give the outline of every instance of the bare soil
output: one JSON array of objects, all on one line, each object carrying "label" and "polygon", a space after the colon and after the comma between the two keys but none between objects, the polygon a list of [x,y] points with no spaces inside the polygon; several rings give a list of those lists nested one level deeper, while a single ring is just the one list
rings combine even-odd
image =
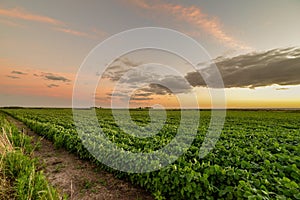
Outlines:
[{"label": "bare soil", "polygon": [[28,128],[21,122],[9,116],[8,115],[8,120],[16,125],[20,131],[23,131],[33,138],[33,142],[36,143],[40,141],[40,147],[33,152],[33,156],[39,159],[40,165],[38,168],[44,172],[50,183],[52,185],[57,188],[60,194],[65,194],[72,200],[85,200],[89,199],[106,200],[152,200],[154,199],[149,192],[146,191],[123,180],[117,179],[114,175],[100,169],[94,164],[88,161],[83,160],[63,149],[56,149],[51,141],[42,138]]}]

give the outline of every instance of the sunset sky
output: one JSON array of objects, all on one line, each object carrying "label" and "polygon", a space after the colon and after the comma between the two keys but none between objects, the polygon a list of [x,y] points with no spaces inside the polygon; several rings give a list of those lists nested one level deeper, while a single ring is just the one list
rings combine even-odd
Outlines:
[{"label": "sunset sky", "polygon": [[[71,107],[73,86],[77,72],[88,53],[98,44],[113,35],[129,29],[144,27],[163,27],[178,31],[191,37],[204,47],[212,60],[203,60],[201,72],[209,74],[209,63],[214,62],[220,71],[224,82],[226,98],[228,108],[300,108],[300,0],[229,0],[225,1],[213,0],[190,0],[186,1],[174,0],[103,0],[95,1],[63,0],[43,1],[33,0],[21,1],[0,1],[0,106],[28,106]],[[210,108],[210,98],[204,81],[197,71],[189,71],[190,67],[184,60],[165,52],[148,50],[143,50],[125,55],[114,61],[102,76],[97,91],[94,95],[97,106],[110,107],[110,99],[114,90],[119,102],[129,95],[127,88],[135,88],[134,95],[130,97],[132,106],[150,106],[156,104],[160,104],[167,107],[178,107],[176,95],[181,95],[188,103],[191,90],[197,93],[200,107]],[[160,60],[184,74],[184,79],[168,75],[161,71],[153,72],[151,80],[132,70],[136,66]],[[159,83],[173,85],[175,89],[175,94],[163,86],[150,83],[154,79]],[[122,84],[122,88],[115,88],[117,84]],[[131,73],[126,74],[129,69]]]}]

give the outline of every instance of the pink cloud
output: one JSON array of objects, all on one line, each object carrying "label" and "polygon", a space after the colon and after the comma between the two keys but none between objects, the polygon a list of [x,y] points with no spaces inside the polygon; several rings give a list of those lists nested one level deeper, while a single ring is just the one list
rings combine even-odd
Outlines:
[{"label": "pink cloud", "polygon": [[8,17],[20,19],[29,21],[33,21],[50,24],[55,25],[63,25],[64,23],[60,21],[50,17],[34,14],[28,12],[22,9],[17,8],[9,9],[1,9],[0,7],[0,15]]},{"label": "pink cloud", "polygon": [[87,37],[91,37],[88,33],[82,32],[75,30],[67,28],[54,28],[55,30],[65,33],[77,36]]},{"label": "pink cloud", "polygon": [[160,0],[154,2],[158,2],[153,4],[153,2],[149,4],[144,0],[127,0],[132,4],[138,7],[142,8],[146,10],[156,11],[166,13],[168,13],[174,17],[178,20],[186,22],[196,28],[204,30],[207,33],[211,35],[219,41],[229,46],[242,49],[247,50],[253,49],[252,48],[235,39],[235,38],[231,36],[223,30],[223,26],[217,18],[218,17],[213,17],[209,16],[203,12],[199,7],[193,6],[186,7],[182,5],[177,4],[173,4],[161,2]]},{"label": "pink cloud", "polygon": [[[80,31],[67,27],[67,24],[59,20],[46,16],[31,13],[20,8],[6,9],[0,8],[0,16],[8,17],[9,18],[18,19],[43,23],[50,25],[51,25],[53,30],[76,36],[89,38],[92,39],[99,39],[97,38],[102,37],[107,34],[103,31],[98,30],[94,29],[91,30],[90,33]],[[8,26],[14,26],[25,27],[12,21],[5,19],[0,19],[0,23],[4,24]]]},{"label": "pink cloud", "polygon": [[54,30],[68,34],[70,34],[76,36],[84,37],[92,39],[96,39],[102,37],[103,37],[107,34],[103,31],[101,31],[96,29],[92,29],[89,33],[87,32],[78,31],[73,29],[65,28],[54,28]]}]

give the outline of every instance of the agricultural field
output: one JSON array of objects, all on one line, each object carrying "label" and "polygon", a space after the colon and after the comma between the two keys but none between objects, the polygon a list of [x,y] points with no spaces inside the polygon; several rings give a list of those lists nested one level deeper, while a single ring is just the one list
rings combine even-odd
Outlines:
[{"label": "agricultural field", "polygon": [[[300,111],[245,111],[233,110],[227,111],[226,119],[223,130],[215,147],[205,158],[199,158],[200,149],[209,126],[211,114],[208,110],[200,111],[200,122],[197,130],[197,134],[192,143],[176,161],[159,170],[145,173],[137,173],[123,172],[107,166],[98,161],[85,145],[92,146],[100,151],[102,156],[105,155],[107,160],[114,160],[116,166],[120,164],[113,154],[106,153],[105,144],[101,145],[101,138],[96,134],[93,126],[78,131],[87,133],[90,137],[80,137],[73,120],[72,109],[2,109],[2,111],[25,123],[30,129],[52,141],[57,148],[64,148],[76,154],[81,158],[90,160],[109,172],[114,173],[116,177],[127,180],[146,189],[152,193],[156,199],[300,199],[299,187],[300,183]],[[110,109],[95,109],[98,121],[104,133],[109,140],[125,151],[147,153],[155,151],[170,143],[176,135],[182,113],[177,110],[167,110],[166,122],[159,132],[151,137],[139,138],[128,134],[120,128],[116,122]],[[148,110],[130,110],[131,118],[137,125],[143,127],[151,122]],[[188,130],[184,130],[187,138],[191,137]],[[89,120],[81,121],[88,125]],[[122,110],[117,111],[122,114]],[[193,112],[187,110],[185,112]]]},{"label": "agricultural field", "polygon": [[53,200],[64,199],[66,198],[61,197],[57,191],[49,184],[45,176],[42,171],[37,170],[38,161],[31,156],[32,151],[39,146],[33,146],[31,140],[32,138],[18,131],[17,127],[12,124],[6,120],[6,116],[0,112],[0,128],[1,126],[0,135],[0,199],[21,199],[19,200],[28,199],[49,199]]}]

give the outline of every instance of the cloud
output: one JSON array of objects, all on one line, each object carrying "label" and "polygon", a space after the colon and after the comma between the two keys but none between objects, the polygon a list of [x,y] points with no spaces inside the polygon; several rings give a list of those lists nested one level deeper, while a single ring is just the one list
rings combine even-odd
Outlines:
[{"label": "cloud", "polygon": [[106,95],[109,97],[128,97],[128,95],[126,93],[122,92],[116,92],[112,93],[107,93]]},{"label": "cloud", "polygon": [[153,95],[153,93],[149,92],[145,92],[147,93],[135,93],[134,96],[139,97],[147,97]]},{"label": "cloud", "polygon": [[133,61],[127,58],[122,58],[115,61],[112,66],[107,69],[102,78],[107,78],[111,81],[116,82],[118,81],[123,87],[127,88],[136,89],[142,92],[137,92],[135,96],[144,97],[148,97],[152,95],[162,95],[171,94],[188,93],[192,88],[187,81],[183,77],[176,75],[169,74],[165,72],[163,73],[160,69],[151,67],[151,65],[140,68],[134,68],[142,63]]},{"label": "cloud", "polygon": [[53,73],[47,73],[43,75],[44,78],[48,80],[57,81],[67,82],[71,82],[72,81],[62,76],[51,74]]},{"label": "cloud", "polygon": [[[51,25],[53,30],[57,31],[76,36],[89,38],[92,39],[97,39],[106,35],[106,32],[93,28],[88,32],[84,32],[73,29],[67,27],[67,24],[59,20],[46,16],[31,13],[21,8],[6,9],[0,8],[0,16],[3,16],[15,19],[19,19],[28,21],[32,21],[46,24]],[[0,19],[0,23],[10,26],[17,26],[21,27],[22,25],[16,23],[11,21]]]},{"label": "cloud", "polygon": [[46,86],[49,88],[59,87],[59,85],[55,84],[50,84]]},{"label": "cloud", "polygon": [[20,77],[15,76],[7,75],[8,78],[15,79],[20,79]]},{"label": "cloud", "polygon": [[76,36],[89,38],[92,39],[98,39],[96,38],[102,37],[106,35],[106,33],[102,31],[102,32],[99,31],[95,32],[94,29],[89,33],[76,30],[68,28],[64,28],[58,27],[59,28],[54,28],[54,30],[68,34]]},{"label": "cloud", "polygon": [[276,88],[276,90],[289,90],[289,88]]},{"label": "cloud", "polygon": [[163,95],[172,94],[172,91],[168,88],[162,85],[154,83],[150,83],[148,86],[148,87],[140,89],[140,90],[149,94],[149,93],[153,95]]},{"label": "cloud", "polygon": [[133,81],[129,79],[127,83],[135,85],[149,84],[145,87],[137,90],[142,91],[142,93],[137,93],[136,96],[141,96],[162,95],[167,95],[175,94],[186,93],[190,92],[192,88],[186,80],[182,77],[174,75],[166,75],[164,76],[157,76],[156,78],[152,76],[152,79],[144,79],[142,78],[138,80],[140,81],[135,81],[136,79]]},{"label": "cloud", "polygon": [[117,68],[111,69],[108,68],[107,72],[106,70],[105,72],[102,76],[102,78],[106,78],[110,80],[116,82],[114,81],[119,81],[122,76],[129,70],[122,67],[123,66],[118,66],[118,69],[117,66],[113,66]]},{"label": "cloud", "polygon": [[148,70],[147,72],[145,69],[145,71],[138,69],[137,70],[131,71],[130,71],[125,75],[120,78],[120,83],[125,83],[133,85],[137,85],[143,83],[149,83],[157,80],[163,77],[158,73],[160,72],[150,71]]},{"label": "cloud", "polygon": [[[300,48],[292,47],[288,48],[280,48],[262,52],[254,52],[237,56],[232,58],[220,57],[213,60],[209,63],[199,63],[198,68],[199,72],[189,72],[183,77],[172,75],[164,74],[154,70],[146,69],[140,71],[138,70],[133,70],[127,73],[126,72],[136,64],[128,59],[126,59],[127,66],[121,60],[109,70],[106,72],[106,76],[112,81],[119,81],[123,87],[136,89],[135,96],[137,98],[147,97],[151,98],[152,95],[167,95],[184,93],[188,93],[195,87],[206,87],[207,85],[202,77],[210,81],[209,87],[216,88],[220,88],[220,86],[214,79],[217,75],[218,71],[215,71],[212,63],[215,63],[224,83],[225,88],[254,88],[275,85],[279,85],[283,86],[288,85],[300,85]],[[287,90],[283,88],[278,88],[275,90]]]},{"label": "cloud", "polygon": [[221,42],[225,44],[235,48],[239,48],[244,50],[248,50],[252,49],[252,48],[235,39],[235,38],[231,36],[223,30],[223,27],[219,20],[215,16],[211,17],[204,13],[199,7],[195,6],[185,6],[177,4],[165,3],[158,0],[154,2],[158,3],[148,3],[144,0],[127,0],[132,4],[143,9],[151,11],[157,11],[161,13],[167,13],[174,17],[178,20],[185,22],[193,26],[194,28],[203,30]]},{"label": "cloud", "polygon": [[139,101],[153,100],[153,98],[149,97],[131,97],[130,100]]},{"label": "cloud", "polygon": [[10,73],[14,74],[23,75],[27,75],[27,73],[19,71],[16,71],[14,70]]},{"label": "cloud", "polygon": [[[117,89],[114,93],[107,93],[106,95],[107,99],[114,98],[124,101],[130,100],[139,101],[143,101],[150,100],[154,99],[154,96],[159,95],[170,95],[189,92],[193,88],[188,85],[187,81],[184,81],[182,77],[167,75],[169,76],[161,76],[161,79],[157,79],[154,84],[150,81],[148,82],[144,82],[143,79],[136,79],[133,81],[129,79],[125,79],[129,82],[123,82],[122,87]],[[134,85],[136,87],[130,87]],[[133,90],[129,88],[135,89]]]},{"label": "cloud", "polygon": [[55,30],[65,33],[73,35],[78,36],[90,37],[91,36],[87,33],[74,30],[65,28],[55,28]]},{"label": "cloud", "polygon": [[[131,91],[114,91],[114,93],[107,93],[105,99],[108,100],[106,99],[116,98],[122,100],[129,100],[139,101],[152,100],[153,98],[148,96],[150,96],[154,94],[152,93],[143,93],[142,89],[141,91],[140,89],[137,94],[137,92],[131,95],[130,92]],[[103,97],[99,97],[101,98],[102,101],[103,99]],[[98,100],[99,100],[97,96],[96,98]]]},{"label": "cloud", "polygon": [[130,58],[124,57],[116,60],[117,61],[118,61],[124,64],[125,66],[130,67],[134,67],[138,66],[142,64],[143,63],[135,61],[128,59]]},{"label": "cloud", "polygon": [[172,91],[172,93],[176,94],[181,93],[185,93],[189,92],[192,88],[187,81],[183,78],[179,76],[169,75],[167,76],[166,76],[162,79],[159,82],[159,84],[163,86],[168,88],[168,89]]},{"label": "cloud", "polygon": [[[122,76],[133,67],[136,67],[142,64],[143,63],[139,62],[133,61],[125,57],[117,59],[112,63],[111,63],[102,76],[102,78],[106,78],[112,81],[119,81]],[[98,76],[101,74],[95,74]]]},{"label": "cloud", "polygon": [[135,93],[130,96],[130,92],[128,91],[116,92],[116,90],[113,94],[111,93],[107,93],[106,96],[108,99],[113,98],[118,98],[122,100],[126,100],[131,99],[129,100],[139,101],[152,100],[153,98],[149,96],[153,95],[153,93],[143,93],[142,89],[137,92],[139,93]]},{"label": "cloud", "polygon": [[[300,48],[283,48],[281,49],[274,49],[264,52],[257,52],[241,55],[231,58],[224,58],[220,57],[214,60],[214,61],[222,76],[226,88],[232,88],[236,87],[243,88],[253,88],[265,86],[269,86],[274,84],[281,85],[300,85]],[[191,72],[186,75],[186,78],[192,86],[206,86],[206,85],[201,75],[197,72]],[[213,71],[211,66],[202,66],[201,73],[207,78],[216,76]],[[212,83],[212,87],[217,87],[217,86]]]},{"label": "cloud", "polygon": [[50,17],[34,14],[28,12],[22,9],[18,8],[8,9],[4,9],[0,8],[0,15],[12,18],[15,18],[30,21],[34,21],[48,24],[57,25],[64,25],[64,23],[60,21]]}]

